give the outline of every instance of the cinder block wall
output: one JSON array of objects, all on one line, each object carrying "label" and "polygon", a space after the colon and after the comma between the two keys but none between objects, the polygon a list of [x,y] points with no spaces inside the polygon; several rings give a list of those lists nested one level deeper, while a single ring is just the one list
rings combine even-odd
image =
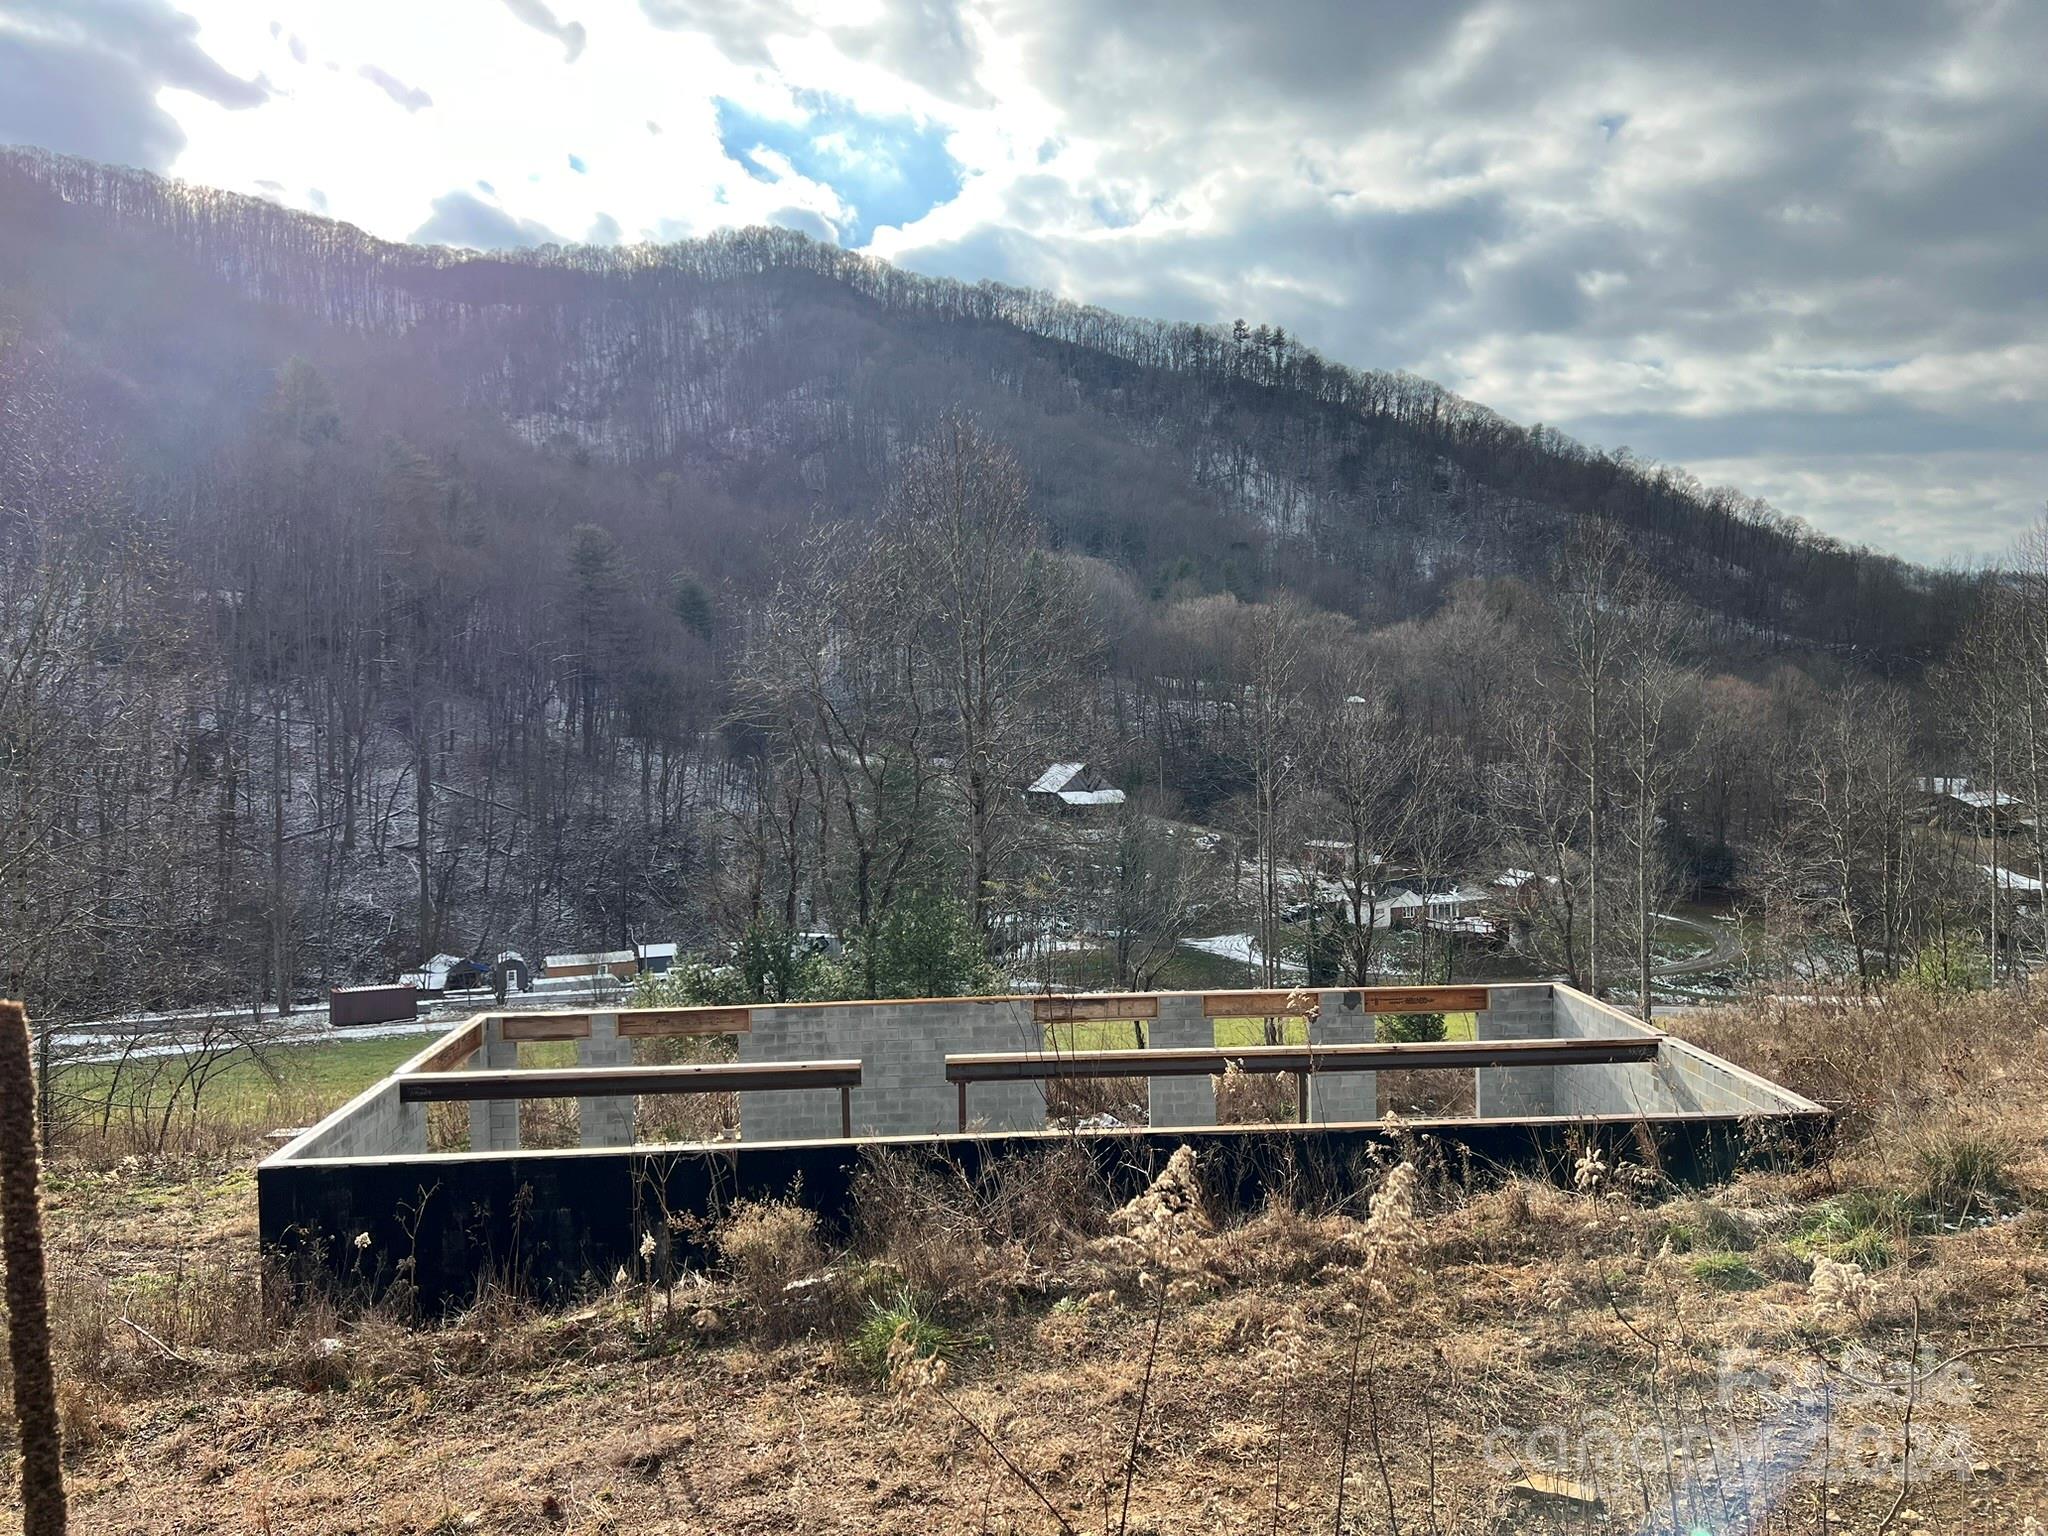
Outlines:
[{"label": "cinder block wall", "polygon": [[[1148,1078],[1148,1124],[1157,1127],[1195,1127],[1216,1125],[1217,1119],[1214,1078],[1207,1075]],[[1161,995],[1156,1018],[1149,1022],[1146,1039],[1152,1049],[1209,1049],[1215,1044],[1215,1022],[1208,1017],[1203,997],[1198,994]]]},{"label": "cinder block wall", "polygon": [[[1313,1074],[1309,1083],[1309,1121],[1315,1124],[1340,1124],[1368,1122],[1378,1120],[1377,1075],[1370,1072]],[[1377,1039],[1377,1017],[1362,1011],[1360,992],[1331,990],[1320,993],[1318,1014],[1310,1026],[1310,1042],[1317,1045],[1363,1044]]]},{"label": "cinder block wall", "polygon": [[[519,1103],[515,1100],[484,1100],[469,1104],[470,1150],[481,1152],[505,1152],[519,1148]],[[479,1070],[512,1070],[518,1067],[518,1043],[503,1039],[501,1023],[497,1018],[489,1018],[484,1023],[482,1045],[472,1065]]]},{"label": "cinder block wall", "polygon": [[[1662,1063],[1620,1063],[1554,1068],[1556,1113],[1570,1115],[1667,1113],[1687,1106],[1677,1103],[1666,1082]],[[1658,1034],[1621,1010],[1569,988],[1554,988],[1552,1032],[1559,1038],[1610,1038]]]},{"label": "cinder block wall", "polygon": [[385,1079],[350,1103],[343,1111],[287,1149],[294,1158],[371,1157],[422,1154],[427,1151],[426,1106],[401,1102],[397,1079]]},{"label": "cinder block wall", "polygon": [[[579,1143],[586,1147],[614,1147],[634,1144],[637,1103],[636,1097],[606,1096],[579,1099]],[[633,1041],[620,1037],[616,1013],[592,1015],[590,1035],[577,1042],[577,1059],[580,1066],[595,1068],[629,1067],[634,1063]]]},{"label": "cinder block wall", "polygon": [[[1805,1101],[1729,1063],[1722,1062],[1678,1040],[1665,1035],[1657,1062],[1557,1069],[1560,1114],[1656,1112],[1777,1113],[1805,1106]],[[1656,1032],[1617,1008],[1568,989],[1558,989],[1556,1033],[1568,1039]]]},{"label": "cinder block wall", "polygon": [[1778,1114],[1812,1106],[1769,1082],[1651,1028],[1616,1007],[1565,987],[1555,989],[1555,1033],[1562,1038],[1586,1038],[1657,1034],[1663,1041],[1656,1062],[1555,1068],[1557,1113],[1570,1115],[1704,1112],[1724,1114]]},{"label": "cinder block wall", "polygon": [[[753,1008],[750,1031],[739,1036],[739,1059],[746,1063],[859,1058],[864,1081],[851,1095],[853,1129],[856,1136],[943,1134],[957,1130],[957,1090],[944,1079],[946,1054],[1042,1050],[1044,1037],[1028,1000],[944,1000]],[[840,1133],[840,1100],[834,1090],[772,1090],[740,1094],[740,1135],[746,1141],[836,1138]],[[1045,1095],[1040,1083],[976,1084],[969,1090],[970,1129],[1033,1130],[1045,1125]]]},{"label": "cinder block wall", "polygon": [[[1553,987],[1548,982],[1490,986],[1488,1008],[1475,1014],[1475,1039],[1485,1041],[1549,1038],[1553,1033]],[[1480,1118],[1517,1117],[1556,1114],[1556,1067],[1476,1068],[1476,1113]]]}]

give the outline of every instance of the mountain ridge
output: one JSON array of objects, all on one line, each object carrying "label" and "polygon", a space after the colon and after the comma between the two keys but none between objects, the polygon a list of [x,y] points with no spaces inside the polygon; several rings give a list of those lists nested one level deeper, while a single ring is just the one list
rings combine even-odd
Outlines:
[{"label": "mountain ridge", "polygon": [[[1137,319],[1008,285],[926,278],[783,229],[734,230],[671,245],[467,252],[384,241],[347,224],[264,201],[38,151],[0,150],[0,293],[57,348],[133,382],[144,417],[165,418],[148,345],[138,349],[85,275],[106,268],[106,287],[163,286],[231,311],[216,325],[228,353],[206,373],[207,346],[168,335],[181,399],[228,402],[220,420],[183,426],[194,446],[230,442],[256,406],[252,377],[301,354],[361,398],[399,389],[419,402],[404,423],[430,452],[494,426],[543,460],[604,464],[640,482],[684,470],[701,496],[746,498],[772,527],[859,514],[878,497],[894,449],[940,410],[964,404],[1017,445],[1056,541],[1124,568],[1142,590],[1298,591],[1317,604],[1381,622],[1425,613],[1463,578],[1545,579],[1555,551],[1581,517],[1616,523],[1648,565],[1700,605],[1727,650],[1822,649],[1896,671],[1946,648],[1962,582],[1812,531],[1753,498],[1509,419],[1415,375],[1336,365],[1274,330]],[[69,273],[40,244],[74,251]]]}]

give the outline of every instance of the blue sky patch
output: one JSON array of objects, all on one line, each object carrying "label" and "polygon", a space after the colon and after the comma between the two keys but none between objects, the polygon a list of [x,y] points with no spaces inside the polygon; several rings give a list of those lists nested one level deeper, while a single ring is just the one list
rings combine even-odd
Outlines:
[{"label": "blue sky patch", "polygon": [[722,97],[715,101],[719,139],[726,154],[757,180],[771,184],[780,179],[778,171],[756,159],[757,150],[783,156],[796,174],[831,187],[852,211],[839,228],[840,243],[850,247],[864,246],[878,226],[907,224],[956,196],[962,184],[961,168],[946,150],[943,131],[937,125],[921,125],[908,117],[881,118],[859,114],[844,100],[818,93],[799,94],[798,106],[810,115],[797,123],[757,115]]}]

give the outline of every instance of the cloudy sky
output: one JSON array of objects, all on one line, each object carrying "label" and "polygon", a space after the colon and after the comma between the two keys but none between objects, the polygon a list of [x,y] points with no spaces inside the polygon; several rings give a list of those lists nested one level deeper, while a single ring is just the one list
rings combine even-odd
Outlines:
[{"label": "cloudy sky", "polygon": [[1727,0],[1683,7],[1632,0],[1109,0],[0,0],[0,137],[166,172],[343,218],[386,237],[469,245],[678,239],[732,224],[783,223],[931,274],[1025,283],[1135,313],[1175,319],[1272,321],[1346,363],[1417,371],[1504,412],[1739,486],[1835,534],[1939,563],[1995,556],[2048,497],[2048,13],[2039,0]]}]

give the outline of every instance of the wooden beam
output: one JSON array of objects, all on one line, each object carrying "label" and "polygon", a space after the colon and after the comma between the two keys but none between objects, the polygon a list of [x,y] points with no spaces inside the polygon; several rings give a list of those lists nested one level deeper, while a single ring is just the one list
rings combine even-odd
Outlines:
[{"label": "wooden beam", "polygon": [[417,1072],[442,1072],[472,1058],[482,1045],[483,1026],[481,1019],[472,1019],[416,1058],[402,1070]]},{"label": "wooden beam", "polygon": [[1209,1018],[1305,1016],[1308,1010],[1318,1005],[1320,989],[1310,990],[1305,988],[1298,992],[1280,990],[1212,992],[1203,995],[1204,1013]]},{"label": "wooden beam", "polygon": [[618,1015],[618,1035],[624,1038],[700,1037],[751,1032],[751,1010],[746,1007],[698,1007],[682,1009],[641,1009],[620,1011]]},{"label": "wooden beam", "polygon": [[1204,1015],[1211,1018],[1303,1016],[1311,1009],[1319,1006],[1321,993],[1332,992],[1348,997],[1357,995],[1361,1011],[1371,1014],[1392,1013],[1485,1011],[1489,1005],[1489,990],[1482,986],[1448,987],[1390,986],[1374,988],[1307,987],[1297,990],[1265,990],[1212,992],[1204,994]]},{"label": "wooden beam", "polygon": [[1662,1043],[1657,1035],[1586,1039],[1545,1039],[1481,1042],[1368,1043],[1309,1047],[1300,1046],[1150,1050],[956,1054],[945,1057],[947,1079],[956,1083],[1084,1078],[1219,1075],[1233,1064],[1246,1073],[1314,1073],[1628,1063],[1655,1061]]},{"label": "wooden beam", "polygon": [[1361,1011],[1372,1014],[1486,1011],[1489,1007],[1490,989],[1482,986],[1432,988],[1428,987],[1394,986],[1359,989]]},{"label": "wooden beam", "polygon": [[401,1102],[465,1102],[543,1098],[585,1098],[813,1088],[849,1089],[861,1085],[861,1061],[851,1059],[786,1063],[704,1064],[603,1068],[488,1070],[438,1073],[400,1078]]},{"label": "wooden beam", "polygon": [[511,1042],[558,1041],[590,1038],[592,1029],[591,1015],[587,1013],[575,1014],[548,1012],[544,1013],[496,1015],[501,1039]]},{"label": "wooden beam", "polygon": [[1033,1002],[1034,1020],[1040,1023],[1149,1020],[1158,1018],[1158,996],[1133,995],[1092,995],[1040,998]]}]

